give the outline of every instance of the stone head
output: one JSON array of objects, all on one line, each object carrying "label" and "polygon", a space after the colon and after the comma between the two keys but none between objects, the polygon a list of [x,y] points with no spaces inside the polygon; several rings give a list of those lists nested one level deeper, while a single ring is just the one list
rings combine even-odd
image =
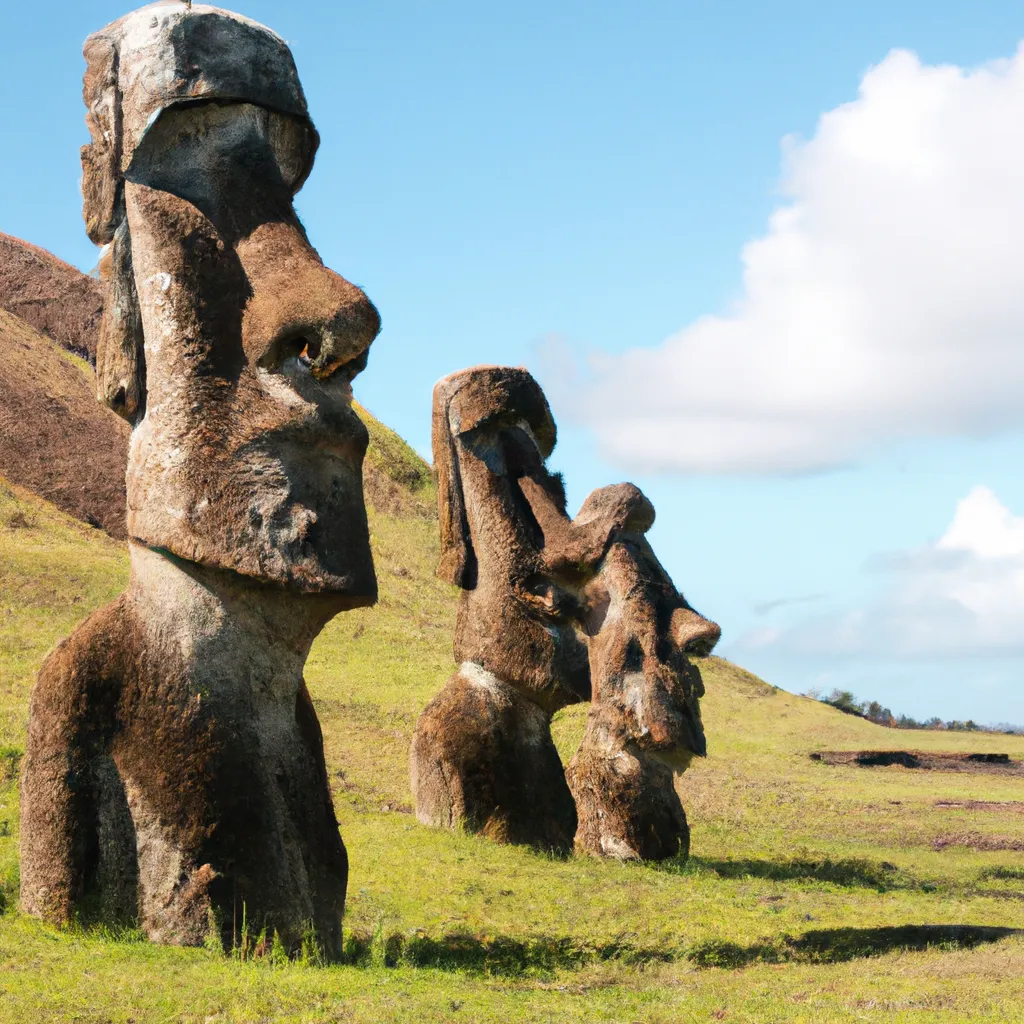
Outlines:
[{"label": "stone head", "polygon": [[589,496],[574,522],[580,525],[605,517],[609,504],[629,510],[594,579],[585,589],[594,705],[600,711],[608,711],[627,732],[624,738],[677,770],[684,770],[694,755],[706,755],[706,742],[698,702],[705,692],[699,671],[689,656],[709,654],[720,638],[720,628],[692,609],[655,556],[646,536],[654,520],[654,508],[634,485],[624,484],[597,490]]},{"label": "stone head", "polygon": [[106,247],[100,268],[109,285],[96,371],[100,398],[133,424],[128,471],[128,529],[132,539],[188,560],[306,593],[335,594],[342,607],[373,602],[376,592],[360,474],[368,436],[351,405],[351,380],[364,366],[381,321],[362,290],[322,265],[294,211],[293,197],[310,172],[318,143],[291,54],[280,37],[246,17],[204,5],[163,1],[131,13],[87,39],[85,93],[92,142],[82,152],[84,214],[90,238]]},{"label": "stone head", "polygon": [[574,594],[551,572],[549,540],[542,523],[549,520],[563,526],[567,523],[563,482],[544,465],[556,442],[555,424],[543,392],[526,370],[508,367],[478,367],[447,376],[434,387],[433,444],[442,549],[438,575],[463,589],[455,642],[456,661],[475,661],[548,711],[589,697],[587,650],[576,628],[579,606]]}]

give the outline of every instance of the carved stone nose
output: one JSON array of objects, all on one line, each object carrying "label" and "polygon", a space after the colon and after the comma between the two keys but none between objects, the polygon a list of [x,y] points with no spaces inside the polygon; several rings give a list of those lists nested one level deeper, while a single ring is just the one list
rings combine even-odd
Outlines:
[{"label": "carved stone nose", "polygon": [[296,226],[285,224],[266,224],[237,247],[252,293],[243,316],[243,344],[249,361],[272,371],[281,370],[288,359],[295,359],[307,366],[315,376],[323,380],[340,371],[350,380],[366,366],[369,347],[382,326],[377,309],[361,289],[325,267]]},{"label": "carved stone nose", "polygon": [[256,362],[267,369],[279,369],[287,359],[295,357],[319,379],[325,379],[342,370],[350,380],[366,366],[369,347],[381,328],[376,308],[360,290],[334,275],[344,287],[333,289],[340,294],[323,296],[327,301],[319,303],[310,301],[308,296],[298,296],[298,309],[288,308],[281,310],[280,325]]},{"label": "carved stone nose", "polygon": [[674,642],[684,653],[701,656],[710,654],[720,639],[722,629],[715,623],[706,619],[690,608],[677,608],[672,615],[670,630]]}]

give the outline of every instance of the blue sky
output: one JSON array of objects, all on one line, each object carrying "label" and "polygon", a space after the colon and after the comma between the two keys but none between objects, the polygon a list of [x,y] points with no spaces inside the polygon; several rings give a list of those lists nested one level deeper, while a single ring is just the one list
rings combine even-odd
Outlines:
[{"label": "blue sky", "polygon": [[[681,590],[724,628],[721,652],[788,689],[843,686],[909,714],[1024,722],[1024,602],[1016,515],[1024,515],[1024,372],[1016,363],[1013,242],[1019,267],[1021,204],[1010,210],[991,168],[1016,168],[1019,84],[1005,65],[971,79],[969,69],[1014,55],[1024,34],[1024,13],[1014,4],[864,2],[859,4],[522,2],[515,5],[238,0],[234,8],[271,26],[291,43],[323,146],[297,207],[326,263],[365,287],[382,312],[384,328],[355,392],[377,414],[427,454],[431,385],[444,373],[479,362],[526,364],[547,388],[562,435],[553,463],[564,471],[575,506],[593,486],[633,478],[659,510],[653,540]],[[0,167],[0,230],[27,238],[88,271],[97,258],[81,227],[77,149],[85,140],[80,91],[83,37],[128,10],[119,3],[41,0],[4,10],[0,54],[9,96],[2,117],[7,158]],[[907,167],[921,165],[930,185],[907,188]],[[773,375],[795,336],[794,369]],[[796,227],[778,217],[792,207],[802,214]],[[936,65],[958,65],[959,75],[931,73]],[[809,257],[795,267],[791,242]]]}]

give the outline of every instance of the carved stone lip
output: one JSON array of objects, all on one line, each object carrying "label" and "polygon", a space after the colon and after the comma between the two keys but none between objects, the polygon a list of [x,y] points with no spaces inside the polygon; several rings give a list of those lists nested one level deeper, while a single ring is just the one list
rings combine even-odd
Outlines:
[{"label": "carved stone lip", "polygon": [[638,744],[646,754],[658,760],[677,771],[685,771],[694,757],[707,757],[706,737],[700,724],[687,715],[677,722],[681,728],[673,741],[653,742],[649,734]]},{"label": "carved stone lip", "polygon": [[294,453],[314,452],[317,459],[325,458],[339,461],[353,468],[360,468],[368,442],[368,432],[350,402],[334,404],[330,409],[318,408],[300,419],[271,432],[272,443],[285,445]]},{"label": "carved stone lip", "polygon": [[644,751],[647,755],[677,773],[685,772],[690,766],[694,758],[698,756],[707,756],[703,753],[699,753],[680,746],[660,750],[654,749]]}]

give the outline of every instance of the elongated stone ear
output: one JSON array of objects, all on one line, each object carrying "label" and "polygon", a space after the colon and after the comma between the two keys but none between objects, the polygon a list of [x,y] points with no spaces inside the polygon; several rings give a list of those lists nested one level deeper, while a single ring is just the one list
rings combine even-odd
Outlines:
[{"label": "elongated stone ear", "polygon": [[319,135],[312,123],[305,119],[268,109],[268,133],[283,180],[293,195],[300,190],[311,172],[315,155],[319,146]]},{"label": "elongated stone ear", "polygon": [[438,499],[438,513],[441,547],[438,575],[441,579],[465,589],[471,589],[475,584],[476,562],[470,536],[454,435],[450,418],[450,404],[453,394],[446,380],[435,385],[433,400],[432,431],[432,448]]},{"label": "elongated stone ear", "polygon": [[143,327],[132,262],[131,239],[128,222],[125,218],[117,227],[110,245],[101,261],[100,269],[106,288],[103,316],[97,351],[96,376],[98,400],[133,425],[142,417],[145,408],[146,382]]},{"label": "elongated stone ear", "polygon": [[83,98],[87,109],[86,122],[92,141],[81,149],[83,212],[88,237],[97,245],[109,244],[123,215],[121,160],[121,108],[118,78],[119,55],[114,41],[100,32],[89,37],[83,50],[87,63],[84,79]]}]

